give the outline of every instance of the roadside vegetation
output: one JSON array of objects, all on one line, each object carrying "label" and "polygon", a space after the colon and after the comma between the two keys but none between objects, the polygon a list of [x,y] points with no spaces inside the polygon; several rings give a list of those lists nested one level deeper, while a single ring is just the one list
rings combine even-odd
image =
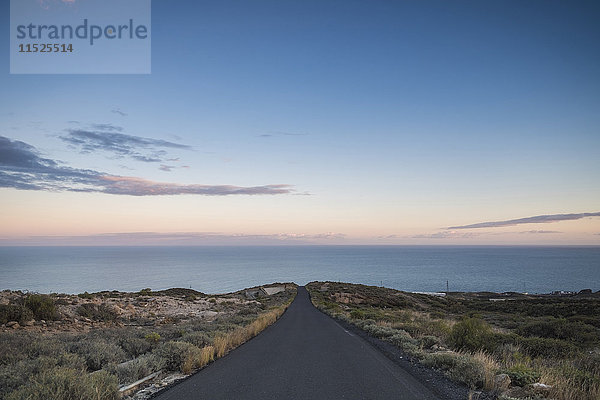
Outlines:
[{"label": "roadside vegetation", "polygon": [[145,289],[137,293],[105,292],[90,294],[86,292],[79,295],[48,295],[3,291],[0,297],[0,399],[15,400],[109,400],[121,398],[120,388],[153,374],[158,378],[173,374],[189,374],[218,358],[255,336],[281,316],[296,295],[296,286],[292,284],[276,284],[268,286],[281,288],[281,292],[269,295],[255,288],[224,295],[208,295],[188,289],[173,289],[157,292]]},{"label": "roadside vegetation", "polygon": [[500,399],[600,400],[600,294],[583,291],[572,296],[482,293],[416,294],[378,287],[332,282],[314,282],[307,285],[313,304],[334,317],[353,324],[370,334],[398,346],[414,360],[444,372],[452,379],[465,384],[474,390],[490,391]]}]

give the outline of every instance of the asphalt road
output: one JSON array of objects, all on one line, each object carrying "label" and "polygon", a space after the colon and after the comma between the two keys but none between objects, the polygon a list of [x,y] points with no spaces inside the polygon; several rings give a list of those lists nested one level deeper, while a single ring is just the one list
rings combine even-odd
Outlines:
[{"label": "asphalt road", "polygon": [[194,375],[157,396],[157,400],[228,399],[268,400],[273,399],[365,399],[440,400],[431,391],[361,338],[345,330],[332,319],[319,311],[311,303],[305,287],[299,287],[297,297],[280,320],[256,337]]}]

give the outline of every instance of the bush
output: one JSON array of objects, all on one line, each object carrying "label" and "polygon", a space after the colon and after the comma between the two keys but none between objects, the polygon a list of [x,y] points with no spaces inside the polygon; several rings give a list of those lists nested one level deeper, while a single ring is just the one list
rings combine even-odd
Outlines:
[{"label": "bush", "polygon": [[178,370],[185,373],[192,372],[186,368],[189,364],[189,361],[200,357],[201,350],[197,347],[187,342],[173,341],[163,344],[153,351],[158,358],[161,367],[169,371],[176,371]]},{"label": "bush", "polygon": [[83,304],[77,308],[77,312],[80,316],[97,321],[104,322],[115,321],[118,317],[115,311],[109,307],[103,304],[98,304],[87,303]]},{"label": "bush", "polygon": [[120,384],[127,384],[132,383],[159,370],[160,369],[159,360],[154,354],[148,354],[132,360],[124,364],[114,365],[110,366],[107,370],[112,374],[117,376]]},{"label": "bush", "polygon": [[39,320],[56,320],[59,316],[56,310],[55,302],[53,298],[47,295],[34,294],[29,296],[25,299],[24,306],[32,311],[35,318]]},{"label": "bush", "polygon": [[440,344],[440,340],[438,337],[434,336],[424,336],[419,339],[420,346],[424,349],[431,349],[434,345],[438,345]]},{"label": "bush", "polygon": [[104,371],[93,374],[86,374],[76,370],[67,368],[58,368],[44,372],[25,386],[7,396],[7,400],[46,400],[50,399],[55,400],[116,400],[119,398],[118,393],[118,385],[116,377]]},{"label": "bush", "polygon": [[489,339],[492,337],[493,333],[489,325],[483,320],[476,318],[466,318],[454,325],[451,330],[448,340],[449,344],[456,350],[462,350],[477,351],[489,347]]},{"label": "bush", "polygon": [[577,321],[568,321],[564,319],[552,319],[533,322],[520,327],[517,331],[518,334],[528,337],[535,337],[557,339],[575,342],[581,344],[593,344],[599,340],[597,329],[585,323]]},{"label": "bush", "polygon": [[152,344],[156,344],[160,341],[161,337],[157,332],[153,332],[146,334],[145,337],[144,337],[146,341]]},{"label": "bush", "polygon": [[448,352],[436,353],[428,354],[423,361],[424,364],[434,368],[446,370],[451,379],[465,384],[471,387],[482,387],[485,379],[485,368],[482,364],[472,357],[468,355]]},{"label": "bush", "polygon": [[182,339],[184,341],[192,344],[200,348],[211,344],[211,339],[209,335],[205,332],[190,332],[192,333],[185,334]]},{"label": "bush", "polygon": [[119,345],[130,358],[135,358],[141,355],[146,353],[152,349],[152,344],[148,341],[144,339],[136,337],[128,337],[126,338],[121,338],[119,341]]},{"label": "bush", "polygon": [[0,305],[0,324],[4,324],[11,321],[16,321],[20,323],[23,323],[30,320],[34,317],[33,313],[30,309],[20,305]]},{"label": "bush", "polygon": [[125,360],[125,355],[122,349],[115,344],[107,341],[104,339],[86,338],[77,342],[72,345],[72,351],[80,355],[85,359],[87,367],[92,371],[97,371],[107,366],[112,363],[118,363]]},{"label": "bush", "polygon": [[577,347],[571,343],[563,340],[535,337],[528,338],[524,338],[519,341],[520,346],[530,355],[533,357],[560,358],[564,358],[575,354],[579,351]]},{"label": "bush", "polygon": [[518,364],[502,372],[505,373],[511,378],[512,383],[518,386],[525,386],[529,384],[537,382],[540,378],[540,374],[532,368],[527,366],[523,364]]},{"label": "bush", "polygon": [[400,332],[398,329],[393,328],[385,326],[373,325],[366,325],[366,326],[362,328],[369,334],[378,338],[383,338],[390,337]]},{"label": "bush", "polygon": [[353,319],[365,319],[365,312],[361,310],[357,309],[355,309],[350,312],[350,317]]}]

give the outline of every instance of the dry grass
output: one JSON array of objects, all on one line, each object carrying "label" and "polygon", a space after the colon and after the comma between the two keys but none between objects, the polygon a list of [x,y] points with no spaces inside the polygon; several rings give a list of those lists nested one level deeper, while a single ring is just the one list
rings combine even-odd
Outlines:
[{"label": "dry grass", "polygon": [[500,367],[497,361],[489,354],[482,351],[478,351],[471,356],[482,366],[484,373],[483,378],[483,388],[486,390],[491,390],[496,389],[494,383],[494,376],[499,372]]},{"label": "dry grass", "polygon": [[597,364],[580,373],[570,360],[564,360],[553,366],[545,366],[541,367],[541,381],[553,387],[550,393],[551,397],[560,400],[595,400],[600,399],[600,381],[598,371],[596,370],[600,368]]}]

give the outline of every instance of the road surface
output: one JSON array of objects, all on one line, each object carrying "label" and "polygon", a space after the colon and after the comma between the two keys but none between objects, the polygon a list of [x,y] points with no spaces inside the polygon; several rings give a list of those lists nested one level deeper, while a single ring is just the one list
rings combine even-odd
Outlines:
[{"label": "road surface", "polygon": [[332,319],[319,311],[311,303],[305,287],[299,287],[297,297],[280,319],[256,337],[192,376],[157,396],[156,400],[228,399],[266,400],[275,399],[295,400],[300,399],[363,399],[440,400],[429,389],[362,339],[347,331]]}]

